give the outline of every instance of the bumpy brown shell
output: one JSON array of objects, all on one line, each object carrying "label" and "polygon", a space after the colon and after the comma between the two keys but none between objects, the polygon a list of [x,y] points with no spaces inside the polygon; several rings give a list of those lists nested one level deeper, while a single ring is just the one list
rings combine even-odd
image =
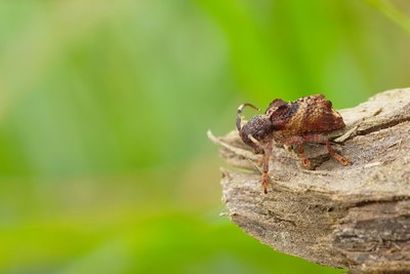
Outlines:
[{"label": "bumpy brown shell", "polygon": [[295,101],[284,104],[276,99],[272,102],[266,111],[266,114],[269,115],[272,124],[276,131],[280,131],[280,135],[284,138],[290,136],[318,133],[325,133],[346,127],[339,113],[332,108],[332,103],[322,95],[310,95],[312,96],[302,97]]}]

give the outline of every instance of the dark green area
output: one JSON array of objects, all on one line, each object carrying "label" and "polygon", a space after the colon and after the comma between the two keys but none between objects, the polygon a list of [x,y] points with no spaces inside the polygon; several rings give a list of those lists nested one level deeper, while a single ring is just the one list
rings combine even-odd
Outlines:
[{"label": "dark green area", "polygon": [[237,105],[247,100],[263,107],[276,97],[291,100],[311,93],[324,93],[338,108],[351,107],[374,93],[387,89],[409,86],[410,40],[406,31],[410,31],[410,6],[407,1],[303,0],[136,0],[99,1],[89,0],[61,0],[57,1],[0,1],[0,273],[310,273],[340,273],[344,271],[318,266],[293,257],[277,253],[246,235],[219,214],[223,209],[220,199],[218,150],[206,139],[207,128],[220,135],[232,129]]}]

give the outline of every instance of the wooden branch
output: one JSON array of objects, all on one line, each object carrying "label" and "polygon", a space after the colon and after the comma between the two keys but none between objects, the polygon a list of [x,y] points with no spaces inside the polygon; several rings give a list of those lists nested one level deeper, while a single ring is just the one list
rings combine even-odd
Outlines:
[{"label": "wooden branch", "polygon": [[315,165],[315,170],[307,170],[302,168],[296,155],[280,147],[273,147],[273,158],[270,164],[270,173],[272,188],[267,195],[262,193],[259,168],[260,156],[254,154],[244,145],[235,131],[218,138],[208,133],[210,139],[220,146],[221,156],[234,168],[222,169],[223,200],[231,220],[255,238],[279,251],[301,257],[314,262],[330,266],[348,268],[353,272],[368,273],[410,273],[410,89],[396,89],[377,94],[366,102],[353,108],[340,111],[347,125],[346,130],[333,136],[338,150],[352,161],[353,165],[345,167],[330,159],[323,147],[311,146],[305,151]]}]

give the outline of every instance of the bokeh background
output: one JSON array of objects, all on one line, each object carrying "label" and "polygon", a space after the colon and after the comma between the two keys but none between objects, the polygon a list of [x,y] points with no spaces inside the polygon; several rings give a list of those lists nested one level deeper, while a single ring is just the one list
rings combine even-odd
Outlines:
[{"label": "bokeh background", "polygon": [[351,107],[374,93],[387,89],[409,86],[410,44],[410,1],[343,0],[119,0],[113,1],[79,0],[17,1],[1,0],[0,5],[0,273],[296,273],[343,273],[343,271],[319,266],[297,258],[277,253],[248,236],[222,216],[223,206],[220,200],[219,167],[222,163],[214,146],[205,137],[208,128],[218,135],[233,130],[236,105],[248,100],[262,107],[276,97],[292,100],[303,95],[320,92],[329,97],[337,108]]}]

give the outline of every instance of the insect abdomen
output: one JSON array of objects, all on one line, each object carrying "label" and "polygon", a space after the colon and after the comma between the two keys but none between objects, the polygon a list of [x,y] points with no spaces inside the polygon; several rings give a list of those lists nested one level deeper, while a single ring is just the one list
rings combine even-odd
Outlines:
[{"label": "insect abdomen", "polygon": [[[339,113],[334,110],[330,101],[329,101],[322,95],[311,95],[313,96],[303,97],[294,102],[290,103],[290,108],[298,109],[289,120],[285,128],[288,134],[293,135],[312,133],[325,133],[346,127]],[[293,107],[295,105],[298,107]]]}]

